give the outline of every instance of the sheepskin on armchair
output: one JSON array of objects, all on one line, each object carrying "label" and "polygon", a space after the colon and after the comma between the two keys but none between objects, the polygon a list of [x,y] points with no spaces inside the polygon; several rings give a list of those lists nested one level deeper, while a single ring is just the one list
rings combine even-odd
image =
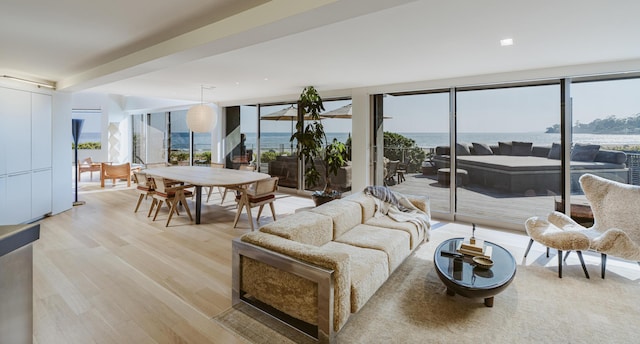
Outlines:
[{"label": "sheepskin on armchair", "polygon": [[590,174],[584,174],[579,180],[586,197],[590,204],[594,215],[594,223],[592,227],[586,228],[580,225],[564,214],[557,212],[550,214],[548,219],[550,223],[563,230],[577,231],[586,235],[590,241],[590,249],[600,253],[602,258],[601,269],[601,278],[605,276],[607,254],[620,258],[640,262],[640,216],[638,216],[638,206],[640,202],[640,186],[629,185],[613,181]]}]

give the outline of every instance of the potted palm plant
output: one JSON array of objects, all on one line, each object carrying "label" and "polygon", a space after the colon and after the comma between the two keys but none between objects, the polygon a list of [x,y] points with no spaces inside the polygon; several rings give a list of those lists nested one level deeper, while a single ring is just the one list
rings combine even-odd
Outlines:
[{"label": "potted palm plant", "polygon": [[[297,140],[298,144],[298,157],[304,160],[305,168],[304,174],[307,188],[317,187],[321,178],[321,174],[317,167],[316,162],[320,162],[323,168],[325,185],[322,190],[313,192],[312,197],[317,205],[340,197],[340,191],[332,189],[331,176],[335,176],[347,160],[347,150],[345,145],[336,139],[328,142],[319,114],[324,110],[322,99],[313,85],[304,88],[299,99],[299,108],[303,113],[303,119],[298,121],[296,125],[296,132],[292,134],[290,141]],[[304,119],[311,121],[305,125]]]}]

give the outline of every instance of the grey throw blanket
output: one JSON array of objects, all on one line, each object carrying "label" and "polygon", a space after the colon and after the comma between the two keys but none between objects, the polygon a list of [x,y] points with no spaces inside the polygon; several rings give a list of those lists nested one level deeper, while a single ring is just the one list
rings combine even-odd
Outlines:
[{"label": "grey throw blanket", "polygon": [[383,186],[369,186],[364,189],[364,193],[373,197],[376,202],[376,217],[386,215],[398,222],[410,222],[416,225],[419,230],[424,230],[425,234],[425,241],[429,239],[430,219],[430,214],[419,209],[413,205],[407,197],[399,193],[395,193],[389,189]]}]

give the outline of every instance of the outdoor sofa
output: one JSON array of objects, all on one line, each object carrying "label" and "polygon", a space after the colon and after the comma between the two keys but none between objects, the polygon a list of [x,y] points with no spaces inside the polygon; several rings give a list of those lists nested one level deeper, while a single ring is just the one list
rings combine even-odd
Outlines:
[{"label": "outdoor sofa", "polygon": [[[456,144],[457,164],[457,169],[467,171],[470,184],[496,189],[502,192],[518,194],[560,194],[561,178],[561,146],[555,142],[552,146],[535,146],[530,142],[509,141],[511,142],[500,142],[496,145],[489,145],[482,143],[460,143]],[[599,145],[575,144],[571,152],[571,192],[580,193],[579,177],[586,173],[597,175],[612,180],[628,184],[629,176],[629,170],[625,163],[627,158],[625,152],[601,149]],[[450,167],[450,148],[446,146],[438,146],[433,161],[438,169]]]},{"label": "outdoor sofa", "polygon": [[251,305],[274,316],[323,342],[331,342],[353,313],[358,312],[398,266],[428,237],[429,206],[427,197],[407,196],[403,204],[408,204],[425,219],[422,223],[399,221],[397,213],[386,215],[376,214],[376,200],[362,191],[345,198],[335,200],[305,211],[300,211],[287,217],[266,225],[233,241],[232,266],[232,297],[234,305],[242,303]]},{"label": "outdoor sofa", "polygon": [[[271,176],[275,176],[279,177],[279,186],[296,188],[298,180],[297,167],[298,160],[296,156],[277,156],[275,160],[268,163],[268,172]],[[337,175],[330,176],[331,183],[333,188],[343,192],[351,190],[351,162],[347,160],[347,163],[339,169]],[[318,185],[320,187],[324,187],[325,182],[324,177],[324,167],[318,159],[315,163],[317,169],[321,176]]]}]

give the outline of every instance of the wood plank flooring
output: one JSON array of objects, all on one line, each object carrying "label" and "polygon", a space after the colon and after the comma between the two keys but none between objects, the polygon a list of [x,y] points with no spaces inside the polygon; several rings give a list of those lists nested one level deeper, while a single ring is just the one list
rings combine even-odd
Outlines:
[{"label": "wood plank flooring", "polygon": [[[211,319],[231,306],[231,240],[251,230],[245,213],[236,228],[232,228],[236,205],[230,196],[221,207],[219,193],[213,192],[211,201],[204,205],[201,226],[190,223],[185,214],[175,216],[168,228],[164,226],[168,212],[165,207],[155,222],[146,216],[150,200],[145,201],[137,213],[133,212],[138,195],[133,189],[122,188],[120,184],[103,190],[90,184],[82,184],[82,191],[78,198],[87,203],[41,221],[41,237],[34,245],[34,344],[63,343],[243,343],[241,339],[219,326]],[[520,261],[528,240],[524,233],[493,230],[478,226],[476,236],[504,245]],[[280,193],[275,204],[278,219],[293,214],[296,209],[314,205],[312,200]],[[470,225],[454,224],[436,229],[431,244],[445,237],[470,235]],[[544,247],[535,243],[530,254],[530,262],[548,264],[552,278],[557,267],[556,259],[543,259]],[[635,278],[640,278],[640,270],[632,263],[609,259],[608,270],[614,273],[619,265],[632,266]],[[599,265],[599,255],[586,253],[587,264]],[[272,222],[270,211],[265,209],[260,223]],[[567,264],[579,264],[575,254],[568,258]]]},{"label": "wood plank flooring", "polygon": [[[242,342],[210,319],[231,306],[231,240],[251,230],[245,213],[241,218],[237,229],[232,228],[236,205],[230,196],[221,207],[219,194],[214,193],[209,203],[203,204],[202,225],[191,224],[184,212],[173,218],[169,228],[164,227],[169,209],[164,208],[155,222],[146,216],[150,200],[145,201],[137,213],[133,212],[138,195],[133,189],[96,192],[85,185],[86,191],[78,195],[86,204],[41,221],[41,237],[34,245],[34,343],[238,343]],[[312,206],[313,202],[309,199],[279,193],[275,206],[278,219],[294,213],[296,208]],[[268,208],[261,216],[261,224],[272,221]]]}]

